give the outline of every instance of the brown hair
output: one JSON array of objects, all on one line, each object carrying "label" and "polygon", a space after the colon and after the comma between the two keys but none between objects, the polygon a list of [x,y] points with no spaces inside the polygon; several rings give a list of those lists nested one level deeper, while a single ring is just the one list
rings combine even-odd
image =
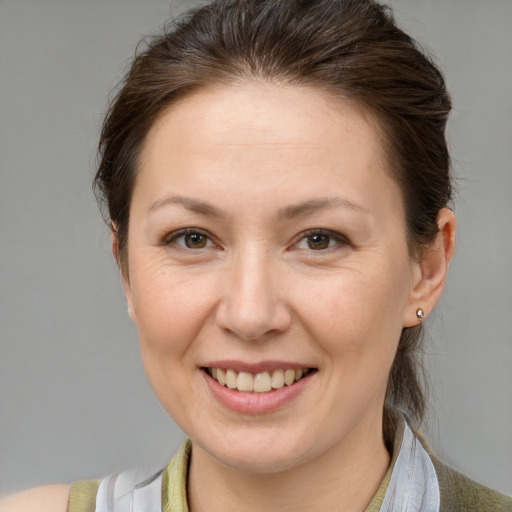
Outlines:
[{"label": "brown hair", "polygon": [[[451,104],[442,74],[414,40],[397,27],[389,8],[373,0],[216,0],[192,11],[167,26],[163,34],[146,42],[146,48],[136,56],[105,118],[99,145],[100,163],[94,182],[100,205],[109,208],[105,215],[118,237],[118,260],[122,271],[127,272],[128,266],[126,246],[131,195],[135,184],[138,157],[146,135],[158,116],[171,104],[201,87],[256,79],[276,83],[321,88],[358,104],[378,120],[391,172],[403,191],[410,252],[416,258],[433,241],[438,231],[437,214],[451,199],[450,159],[444,132]],[[388,384],[387,403],[403,409],[420,423],[424,415],[426,403],[422,385],[423,373],[419,351],[422,331],[420,326],[403,329]],[[385,427],[391,419],[385,415]]]}]

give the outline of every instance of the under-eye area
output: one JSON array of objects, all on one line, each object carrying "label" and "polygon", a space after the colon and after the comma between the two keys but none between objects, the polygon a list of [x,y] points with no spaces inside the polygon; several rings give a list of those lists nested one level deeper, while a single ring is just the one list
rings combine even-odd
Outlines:
[{"label": "under-eye area", "polygon": [[204,367],[202,370],[221,385],[230,389],[242,392],[255,393],[267,393],[293,384],[317,372],[317,368],[281,369],[270,371],[265,371],[254,374],[247,372],[230,369],[209,367]]}]

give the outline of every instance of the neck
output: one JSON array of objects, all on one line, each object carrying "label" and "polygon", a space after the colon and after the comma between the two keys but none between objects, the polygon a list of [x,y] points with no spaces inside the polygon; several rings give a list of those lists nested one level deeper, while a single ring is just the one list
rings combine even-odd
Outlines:
[{"label": "neck", "polygon": [[345,512],[364,511],[378,488],[390,462],[390,456],[385,447],[381,427],[369,433],[367,429],[352,433],[317,457],[291,469],[278,473],[263,474],[242,472],[221,463],[199,447],[193,445],[188,485],[189,511],[194,512],[248,512],[266,510],[285,512],[302,512],[314,510],[316,512]]}]

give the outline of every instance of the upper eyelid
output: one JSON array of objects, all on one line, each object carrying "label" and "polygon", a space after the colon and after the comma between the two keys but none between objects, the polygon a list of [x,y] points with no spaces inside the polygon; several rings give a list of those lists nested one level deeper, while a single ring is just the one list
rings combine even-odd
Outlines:
[{"label": "upper eyelid", "polygon": [[211,242],[215,244],[214,238],[212,236],[209,232],[203,229],[199,228],[183,228],[166,234],[162,237],[161,242],[162,245],[166,245],[170,243],[177,238],[184,236],[188,234],[194,234],[196,233],[207,237]]},{"label": "upper eyelid", "polygon": [[296,242],[295,243],[311,236],[318,235],[328,236],[342,242],[349,244],[351,243],[348,237],[341,233],[335,231],[322,228],[313,228],[304,231],[295,237]]},{"label": "upper eyelid", "polygon": [[[355,248],[355,247],[351,240],[345,235],[339,232],[321,228],[319,229],[312,229],[304,231],[299,235],[295,239],[291,244],[288,250],[298,253],[307,258],[322,258],[331,257],[350,248]],[[335,241],[333,246],[320,249],[315,249],[308,247],[298,247],[299,244],[303,243],[308,237],[316,235],[315,234],[329,237]]]}]

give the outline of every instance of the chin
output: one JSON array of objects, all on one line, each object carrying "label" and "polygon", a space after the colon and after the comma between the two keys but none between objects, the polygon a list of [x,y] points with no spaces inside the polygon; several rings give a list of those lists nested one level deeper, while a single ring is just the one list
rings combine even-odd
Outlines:
[{"label": "chin", "polygon": [[213,454],[219,462],[241,473],[254,474],[263,474],[282,473],[300,465],[303,461],[297,453],[283,453],[279,454],[258,452],[254,451],[249,452],[236,450],[236,452],[231,449],[227,454]]},{"label": "chin", "polygon": [[[297,439],[291,439],[289,433],[271,431],[264,434],[260,433],[256,434],[242,430],[232,435],[219,437],[210,437],[207,443],[196,443],[213,458],[231,468],[244,473],[260,473],[264,474],[284,472],[305,462],[309,458],[304,450],[305,444]],[[219,439],[215,444],[211,444],[211,439]]]}]

